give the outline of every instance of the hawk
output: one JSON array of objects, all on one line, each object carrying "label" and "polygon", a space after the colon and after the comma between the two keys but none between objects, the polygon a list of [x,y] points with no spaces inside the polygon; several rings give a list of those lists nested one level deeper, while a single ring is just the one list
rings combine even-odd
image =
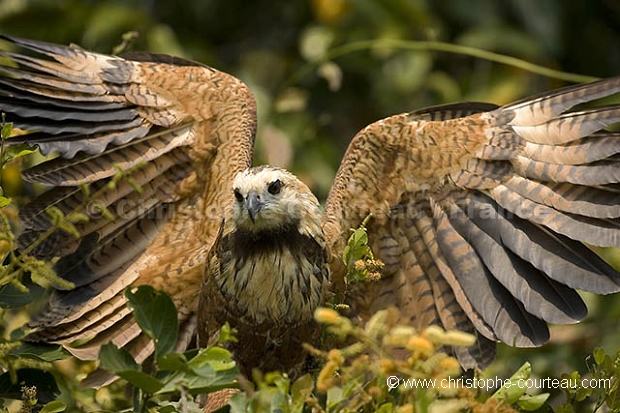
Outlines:
[{"label": "hawk", "polygon": [[[238,79],[209,67],[171,56],[138,54],[121,57],[88,52],[80,48],[3,36],[22,52],[3,51],[0,72],[0,108],[15,127],[32,133],[9,139],[8,144],[26,143],[56,157],[24,172],[24,179],[53,187],[20,211],[25,229],[18,242],[25,247],[53,225],[44,211],[52,205],[67,213],[87,201],[88,222],[79,224],[79,239],[58,231],[33,251],[41,258],[59,257],[54,268],[60,276],[76,284],[73,290],[53,292],[45,310],[31,320],[31,340],[60,343],[80,359],[96,359],[101,345],[110,342],[127,349],[139,363],[153,353],[153,345],[136,324],[123,293],[127,287],[147,284],[167,292],[176,304],[181,328],[178,351],[191,346],[196,333],[202,345],[211,342],[226,320],[239,330],[239,342],[233,350],[242,368],[294,370],[302,363],[301,342],[318,340],[312,312],[325,303],[332,291],[342,291],[346,270],[341,257],[351,230],[372,214],[367,227],[370,247],[384,264],[379,282],[359,284],[345,296],[355,322],[391,305],[399,308],[404,323],[420,328],[433,324],[468,332],[478,337],[474,347],[453,349],[464,368],[485,367],[493,358],[496,341],[520,347],[540,346],[549,339],[548,323],[565,324],[578,322],[588,312],[576,289],[606,294],[620,290],[620,275],[586,246],[620,247],[620,170],[617,163],[620,136],[604,128],[620,121],[620,105],[574,110],[578,105],[620,92],[620,77],[569,87],[501,106],[473,103],[445,105],[392,116],[369,125],[354,137],[344,156],[322,213],[309,188],[288,171],[270,166],[251,168],[257,110],[250,90]],[[109,185],[120,169],[127,178]],[[114,220],[100,214],[103,206],[114,214]],[[81,186],[91,185],[89,198]]]}]

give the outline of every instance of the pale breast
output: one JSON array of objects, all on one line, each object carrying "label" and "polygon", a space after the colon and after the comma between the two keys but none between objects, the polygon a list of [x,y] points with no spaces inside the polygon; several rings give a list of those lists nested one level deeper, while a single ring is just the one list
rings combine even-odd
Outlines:
[{"label": "pale breast", "polygon": [[245,262],[243,266],[237,271],[238,287],[236,295],[239,307],[247,308],[250,316],[257,322],[272,320],[282,320],[290,323],[310,319],[321,299],[321,283],[315,273],[319,270],[315,264],[302,257],[294,257],[290,250],[285,249],[279,254],[269,254],[259,256],[254,260]]},{"label": "pale breast", "polygon": [[229,299],[227,304],[233,314],[238,315],[244,322],[255,323],[272,322],[278,324],[294,324],[312,319],[314,310],[324,302],[329,281],[325,250],[322,245],[310,237],[298,233],[294,235],[288,234],[250,239],[244,237],[248,235],[238,233],[222,239],[221,245],[227,244],[220,255],[219,268],[215,281],[222,294]]}]

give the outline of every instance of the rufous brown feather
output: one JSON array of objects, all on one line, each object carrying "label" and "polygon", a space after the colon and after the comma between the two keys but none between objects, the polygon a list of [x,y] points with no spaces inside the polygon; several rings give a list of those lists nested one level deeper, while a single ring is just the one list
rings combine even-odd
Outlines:
[{"label": "rufous brown feather", "polygon": [[[123,294],[126,287],[148,284],[168,292],[176,304],[182,329],[178,350],[189,347],[196,333],[203,347],[215,341],[220,327],[227,322],[238,331],[238,342],[229,344],[245,375],[254,368],[300,372],[304,365],[303,341],[317,345],[320,335],[312,314],[334,294],[345,299],[352,319],[361,324],[376,311],[393,305],[399,308],[403,323],[419,328],[434,324],[475,334],[477,342],[473,347],[451,349],[465,368],[484,367],[492,361],[496,341],[524,347],[539,346],[549,339],[548,323],[577,323],[587,312],[576,288],[605,295],[620,290],[620,274],[584,245],[620,247],[620,172],[615,155],[620,152],[618,134],[604,129],[620,121],[620,105],[572,110],[579,105],[620,92],[620,77],[572,86],[503,106],[480,103],[444,105],[392,116],[367,126],[354,137],[343,158],[323,211],[307,186],[289,172],[273,166],[251,168],[257,112],[252,94],[240,80],[211,68],[185,60],[145,54],[125,58],[88,52],[82,49],[4,36],[19,52],[5,51],[0,69],[0,108],[15,127],[32,133],[8,139],[8,145],[24,143],[59,156],[23,173],[28,180],[55,186],[21,211],[25,229],[19,241],[23,247],[53,225],[43,212],[51,205],[67,212],[87,202],[88,223],[79,224],[80,239],[57,234],[34,250],[37,257],[58,257],[55,267],[59,275],[76,283],[74,291],[54,291],[44,312],[30,320],[36,330],[28,339],[69,344],[78,340],[83,344],[69,348],[78,358],[95,359],[102,343],[113,341],[142,362],[154,349],[133,319]],[[380,281],[346,288],[342,251],[351,232],[371,213],[368,231],[370,246],[384,265]],[[100,192],[120,170],[143,189],[121,182],[112,190]],[[88,200],[79,189],[82,184],[91,184],[96,197]],[[112,222],[106,219],[93,205],[105,206],[115,214]],[[98,372],[89,384],[103,384],[111,379]]]}]

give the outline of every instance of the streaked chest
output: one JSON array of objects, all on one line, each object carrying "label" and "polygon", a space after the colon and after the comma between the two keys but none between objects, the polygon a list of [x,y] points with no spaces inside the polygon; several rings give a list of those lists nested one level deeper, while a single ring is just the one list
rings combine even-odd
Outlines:
[{"label": "streaked chest", "polygon": [[314,310],[323,303],[328,286],[328,274],[325,251],[321,242],[301,235],[281,232],[257,237],[242,233],[231,234],[228,238],[224,237],[220,243],[219,266],[215,280],[218,288],[227,299],[230,312],[246,322],[253,323],[273,322],[277,324],[302,322],[312,319]]}]

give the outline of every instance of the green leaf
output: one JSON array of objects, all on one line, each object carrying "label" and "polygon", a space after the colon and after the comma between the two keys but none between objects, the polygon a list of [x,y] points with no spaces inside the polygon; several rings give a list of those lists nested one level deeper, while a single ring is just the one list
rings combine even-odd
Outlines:
[{"label": "green leaf", "polygon": [[597,365],[601,365],[603,362],[606,355],[604,349],[599,347],[598,347],[594,349],[593,354],[595,361]]},{"label": "green leaf", "polygon": [[245,392],[239,392],[234,394],[229,401],[228,405],[230,406],[230,413],[244,413],[251,410],[246,409],[249,403],[248,396]]},{"label": "green leaf", "polygon": [[530,377],[531,371],[531,365],[529,362],[525,362],[510,378],[505,384],[492,395],[492,397],[503,401],[507,404],[510,405],[516,402],[526,391],[526,386],[521,386],[517,385],[520,380],[526,380]]},{"label": "green leaf", "polygon": [[550,395],[549,393],[541,393],[543,394],[531,395],[524,395],[520,397],[517,401],[518,406],[522,410],[529,411],[533,411],[541,408],[546,401]]},{"label": "green leaf", "polygon": [[153,339],[155,346],[155,357],[158,358],[172,351],[175,347],[178,335],[178,315],[176,307],[171,299],[165,292],[156,290],[150,286],[146,285],[142,285],[136,288],[126,290],[125,294],[129,301],[129,305],[133,310],[134,315],[140,327],[147,335]]},{"label": "green leaf", "polygon": [[361,247],[366,246],[368,243],[368,236],[366,232],[365,228],[359,228],[354,231],[353,238],[353,240],[355,245]]},{"label": "green leaf", "polygon": [[191,370],[191,373],[186,375],[187,381],[187,387],[191,394],[195,395],[216,390],[221,388],[236,386],[236,378],[239,373],[229,351],[218,347],[212,347],[200,350],[199,354],[188,362],[188,366]]},{"label": "green leaf", "polygon": [[288,395],[280,391],[273,391],[270,398],[271,401],[270,406],[270,411],[275,412],[284,412],[288,405]]},{"label": "green leaf", "polygon": [[236,369],[223,372],[216,373],[210,377],[204,376],[190,378],[187,383],[187,388],[192,395],[197,395],[211,392],[225,388],[230,388],[238,386],[236,379],[238,372]]},{"label": "green leaf", "polygon": [[[208,364],[205,364],[192,368],[192,377],[190,381],[194,382],[193,386],[207,386],[211,384],[215,380],[216,372],[212,366]],[[199,380],[202,384],[197,384]]]},{"label": "green leaf", "polygon": [[164,385],[164,386],[157,390],[156,394],[178,394],[180,388],[187,388],[187,380],[185,372],[171,372],[166,375],[158,374],[158,379],[160,379]]},{"label": "green leaf", "polygon": [[602,374],[607,375],[605,376],[612,374],[613,370],[614,363],[612,359],[609,355],[605,354],[600,364],[599,362],[599,367]]},{"label": "green leaf", "polygon": [[195,351],[189,351],[185,354],[171,353],[159,358],[157,364],[161,372],[169,372],[165,380],[162,375],[157,377],[165,381],[165,386],[159,390],[158,394],[178,392],[178,383],[182,383],[194,395],[234,385],[238,371],[229,351],[218,347],[212,347]]},{"label": "green leaf", "polygon": [[188,364],[191,369],[202,365],[209,364],[217,371],[226,370],[234,367],[235,363],[232,358],[232,354],[227,350],[220,347],[210,347],[199,352]]},{"label": "green leaf", "polygon": [[20,145],[16,146],[12,146],[8,148],[7,147],[5,161],[9,161],[15,159],[28,155],[35,152],[35,150],[31,149],[26,145]]},{"label": "green leaf", "polygon": [[346,245],[343,251],[343,261],[345,265],[349,266],[349,265],[351,261],[351,249],[350,245]]},{"label": "green leaf", "polygon": [[367,245],[368,241],[368,237],[365,228],[361,227],[352,231],[352,234],[348,240],[347,244],[344,249],[343,256],[344,263],[349,267],[351,267],[355,261],[363,258],[367,253],[369,249]]},{"label": "green leaf", "polygon": [[9,122],[4,122],[4,115],[3,113],[2,120],[0,131],[0,136],[2,139],[6,139],[10,137],[13,126],[13,123]]},{"label": "green leaf", "polygon": [[13,384],[9,372],[3,373],[0,377],[0,398],[21,399],[21,387],[24,385],[29,387],[36,386],[37,390],[37,404],[42,405],[53,401],[61,393],[51,373],[37,369],[25,368],[17,371],[17,381]]},{"label": "green leaf", "polygon": [[328,389],[327,394],[326,404],[329,409],[335,408],[343,402],[345,397],[343,391],[341,387],[334,386]]},{"label": "green leaf", "polygon": [[594,389],[590,387],[585,387],[579,386],[575,392],[575,400],[578,401],[582,401],[591,396],[593,392],[596,389]]},{"label": "green leaf", "polygon": [[159,402],[157,412],[160,413],[175,413],[179,412],[188,413],[203,413],[203,409],[199,405],[199,404],[192,400],[184,400],[180,401],[169,401]]},{"label": "green leaf", "polygon": [[123,378],[133,385],[143,390],[148,393],[155,393],[165,385],[155,378],[141,371],[141,367],[126,349],[118,347],[111,342],[102,346],[99,354],[99,358],[101,362],[101,367]]},{"label": "green leaf", "polygon": [[99,354],[99,358],[101,362],[101,367],[108,371],[117,374],[121,372],[133,370],[140,371],[140,366],[126,349],[118,347],[112,343],[109,343],[102,346]]},{"label": "green leaf", "polygon": [[[368,237],[366,225],[372,216],[370,213],[357,229],[351,229],[351,235],[348,240],[343,252],[343,261],[347,268],[348,272],[345,278],[345,283],[359,282],[367,280],[368,273],[368,269],[364,268],[356,268],[356,263],[359,261],[374,260],[374,255],[368,245]],[[365,268],[366,263],[364,263]]]},{"label": "green leaf", "polygon": [[170,403],[172,402],[163,402],[165,403],[160,403],[159,407],[157,411],[159,413],[176,413],[180,411],[175,407],[175,406]]},{"label": "green leaf", "polygon": [[160,370],[166,371],[181,372],[185,372],[189,371],[187,364],[187,359],[183,354],[175,353],[170,353],[160,357],[157,361],[157,365]]},{"label": "green leaf", "polygon": [[235,331],[230,326],[228,322],[225,322],[223,326],[220,328],[220,332],[218,340],[218,344],[228,342],[237,342],[237,340],[235,336],[234,335]]},{"label": "green leaf", "polygon": [[58,345],[40,343],[22,342],[20,346],[11,352],[11,355],[16,356],[23,356],[36,358],[45,361],[53,361],[65,359],[69,357],[69,354],[64,350],[62,346]]},{"label": "green leaf", "polygon": [[141,371],[135,370],[128,370],[124,371],[120,371],[115,374],[126,380],[133,385],[141,389],[145,392],[151,394],[155,393],[159,390],[164,387],[164,383],[158,380],[154,377],[147,374]]},{"label": "green leaf", "polygon": [[41,409],[39,413],[56,413],[65,411],[67,406],[61,401],[57,400],[48,403]]},{"label": "green leaf", "polygon": [[7,284],[1,287],[0,288],[0,306],[4,308],[11,308],[20,307],[30,303],[42,296],[45,292],[45,289],[40,286],[33,283],[28,275],[22,279],[22,284],[30,291],[24,292],[20,291],[14,284]]},{"label": "green leaf", "polygon": [[296,380],[291,387],[291,393],[293,405],[297,406],[301,408],[304,404],[308,396],[312,391],[314,386],[314,382],[310,374],[305,374]]},{"label": "green leaf", "polygon": [[384,403],[386,404],[382,404],[375,412],[376,413],[391,413],[394,411],[394,407],[392,403]]},{"label": "green leaf", "polygon": [[12,201],[11,198],[3,197],[5,196],[0,196],[0,208],[2,208],[8,206],[11,202]]}]

